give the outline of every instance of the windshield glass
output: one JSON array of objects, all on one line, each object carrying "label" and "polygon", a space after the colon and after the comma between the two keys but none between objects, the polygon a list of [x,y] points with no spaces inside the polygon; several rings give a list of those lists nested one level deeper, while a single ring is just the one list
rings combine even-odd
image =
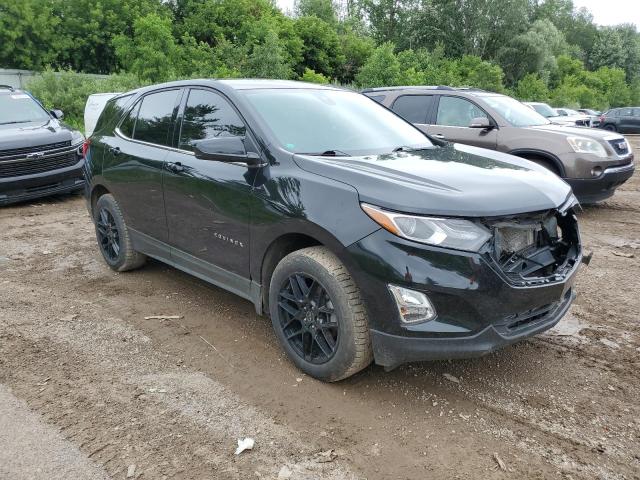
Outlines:
[{"label": "windshield glass", "polygon": [[338,90],[304,89],[260,89],[242,91],[251,106],[269,129],[281,147],[293,153],[310,153],[319,154],[329,151],[335,152],[336,156],[345,155],[361,155],[391,152],[400,147],[423,148],[432,146],[427,137],[417,129],[374,101],[358,93]]},{"label": "windshield glass", "polygon": [[575,110],[569,109],[564,109],[567,114],[573,116],[581,116],[582,114]]},{"label": "windshield glass", "polygon": [[510,97],[501,96],[487,96],[483,97],[486,103],[495,110],[511,125],[517,127],[525,127],[530,126],[545,125],[550,123],[547,119],[521,102]]},{"label": "windshield glass", "polygon": [[537,112],[546,118],[558,116],[558,112],[557,112],[548,105],[544,104],[533,104],[532,106],[535,110]]},{"label": "windshield glass", "polygon": [[50,118],[47,112],[36,102],[28,95],[23,93],[12,93],[10,94],[4,94],[0,95],[0,125],[5,124],[37,122],[41,122],[48,121]]}]

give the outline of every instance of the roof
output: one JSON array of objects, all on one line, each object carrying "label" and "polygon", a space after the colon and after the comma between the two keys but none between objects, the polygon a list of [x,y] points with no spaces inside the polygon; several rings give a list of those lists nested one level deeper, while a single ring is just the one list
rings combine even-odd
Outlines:
[{"label": "roof", "polygon": [[304,88],[336,90],[341,88],[330,85],[324,85],[313,83],[297,81],[287,80],[255,79],[222,79],[217,82],[227,85],[232,88],[237,90],[254,89],[265,89]]},{"label": "roof", "polygon": [[437,86],[402,86],[382,87],[368,88],[361,90],[362,93],[381,92],[389,91],[408,90],[441,90],[450,91],[473,92],[487,92],[484,90],[471,87],[454,87],[442,85]]}]

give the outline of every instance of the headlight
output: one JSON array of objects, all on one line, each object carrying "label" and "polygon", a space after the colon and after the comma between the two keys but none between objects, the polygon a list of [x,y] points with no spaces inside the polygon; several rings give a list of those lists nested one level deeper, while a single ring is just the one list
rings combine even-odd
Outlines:
[{"label": "headlight", "polygon": [[461,219],[451,219],[417,216],[386,211],[374,206],[362,203],[361,205],[366,214],[382,227],[396,235],[417,242],[449,248],[477,252],[491,237],[490,232],[485,228],[470,221]]},{"label": "headlight", "polygon": [[592,154],[602,158],[607,158],[607,153],[603,146],[598,141],[594,140],[584,137],[566,137],[569,144],[576,153],[583,153]]}]

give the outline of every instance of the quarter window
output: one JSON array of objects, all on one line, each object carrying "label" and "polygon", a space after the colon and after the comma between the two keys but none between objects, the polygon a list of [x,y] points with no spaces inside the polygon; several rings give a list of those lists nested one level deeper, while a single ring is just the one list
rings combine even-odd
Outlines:
[{"label": "quarter window", "polygon": [[179,90],[168,90],[150,94],[144,97],[140,106],[132,138],[138,140],[160,145],[170,146],[171,142],[170,135],[174,111],[176,106]]},{"label": "quarter window", "polygon": [[426,117],[433,98],[431,95],[404,95],[397,98],[394,103],[392,109],[393,111],[411,123],[422,124],[426,123]]},{"label": "quarter window", "polygon": [[468,127],[473,119],[479,117],[487,117],[487,114],[474,104],[467,100],[459,97],[442,96],[439,101],[436,124],[445,126]]},{"label": "quarter window", "polygon": [[133,138],[134,129],[138,112],[141,103],[139,100],[132,109],[131,109],[123,120],[119,127],[120,132],[124,135],[129,138]]},{"label": "quarter window", "polygon": [[179,144],[179,148],[192,151],[194,146],[198,141],[209,138],[235,136],[246,136],[246,127],[236,112],[222,96],[212,91],[199,89],[191,89],[184,111]]}]

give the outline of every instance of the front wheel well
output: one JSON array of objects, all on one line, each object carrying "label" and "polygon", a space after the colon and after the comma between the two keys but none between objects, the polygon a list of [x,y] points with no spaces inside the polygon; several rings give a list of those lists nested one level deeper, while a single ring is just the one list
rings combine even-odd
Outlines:
[{"label": "front wheel well", "polygon": [[314,246],[321,246],[324,244],[312,237],[304,234],[290,233],[282,236],[273,241],[269,246],[263,258],[261,271],[262,297],[263,312],[268,314],[269,310],[269,294],[271,278],[276,267],[283,258],[295,251]]},{"label": "front wheel well", "polygon": [[558,160],[550,156],[543,153],[533,152],[516,152],[511,154],[513,154],[520,157],[538,164],[546,168],[561,177],[564,177],[564,169]]}]

